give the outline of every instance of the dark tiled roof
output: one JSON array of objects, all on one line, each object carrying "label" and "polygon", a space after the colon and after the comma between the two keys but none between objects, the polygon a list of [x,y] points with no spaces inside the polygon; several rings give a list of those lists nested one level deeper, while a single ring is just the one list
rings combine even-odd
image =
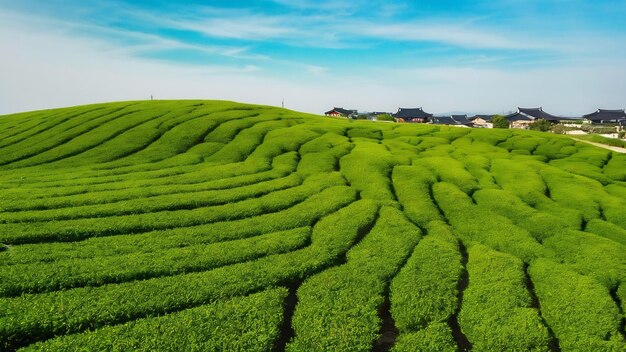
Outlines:
[{"label": "dark tiled roof", "polygon": [[452,124],[456,125],[456,122],[449,116],[434,116],[431,118],[431,122],[434,124],[443,125],[452,125]]},{"label": "dark tiled roof", "polygon": [[451,118],[459,124],[462,125],[466,125],[470,123],[471,122],[467,119],[467,115],[451,115]]},{"label": "dark tiled roof", "polygon": [[431,120],[433,124],[444,125],[466,125],[470,123],[467,119],[466,115],[452,115],[450,116],[432,116]]},{"label": "dark tiled roof", "polygon": [[518,113],[512,113],[514,114],[506,115],[505,118],[509,121],[530,121],[534,120],[533,118],[528,116],[524,114]]},{"label": "dark tiled roof", "polygon": [[397,113],[393,117],[408,119],[416,118],[420,118],[424,119],[432,117],[433,115],[429,113],[424,112],[421,108],[399,108]]},{"label": "dark tiled roof", "polygon": [[617,121],[622,119],[626,119],[626,114],[624,110],[612,110],[600,109],[593,113],[584,115],[583,118],[593,121]]},{"label": "dark tiled roof", "polygon": [[480,118],[488,122],[492,121],[490,120],[496,115],[483,115],[480,114],[473,116],[467,119],[471,121],[472,121],[478,118]]},{"label": "dark tiled roof", "polygon": [[543,119],[549,121],[558,121],[561,119],[560,118],[554,115],[544,112],[541,107],[537,108],[518,108],[518,113],[524,114],[533,117],[533,121],[535,119]]},{"label": "dark tiled roof", "polygon": [[543,111],[541,107],[537,108],[518,108],[518,112],[504,116],[510,121],[533,121],[539,119],[543,119],[548,121],[557,122],[561,120],[561,118]]}]

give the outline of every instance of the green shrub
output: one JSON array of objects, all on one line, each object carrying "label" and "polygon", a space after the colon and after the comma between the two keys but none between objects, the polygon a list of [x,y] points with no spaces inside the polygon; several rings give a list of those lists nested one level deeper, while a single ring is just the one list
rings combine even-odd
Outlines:
[{"label": "green shrub", "polygon": [[542,242],[546,239],[557,233],[561,233],[568,229],[575,229],[577,228],[560,217],[552,214],[539,211],[531,207],[514,195],[505,191],[494,189],[478,190],[473,194],[473,198],[479,206],[485,209],[485,213],[490,214],[497,214],[512,220],[514,224],[530,232],[537,241]]},{"label": "green shrub", "polygon": [[503,116],[501,115],[495,115],[492,119],[493,128],[507,129],[510,125],[509,121]]},{"label": "green shrub", "polygon": [[82,288],[9,298],[0,298],[0,305],[3,309],[0,318],[0,346],[4,349],[14,348],[26,342],[44,339],[62,333],[66,334],[102,327],[112,323],[119,323],[151,315],[189,308],[226,298],[243,295],[294,280],[321,270],[331,265],[354,244],[359,232],[373,222],[378,208],[372,201],[361,200],[325,218],[316,224],[312,233],[311,246],[288,253],[268,256],[256,260],[224,267],[208,271],[91,288]]},{"label": "green shrub", "polygon": [[516,226],[508,219],[499,215],[488,213],[473,203],[470,197],[453,185],[448,183],[438,183],[433,186],[433,197],[444,213],[446,217],[454,229],[454,233],[458,235],[465,243],[479,242],[496,250],[512,254],[527,261],[545,254],[541,245],[526,231]]},{"label": "green shrub", "polygon": [[326,118],[277,108],[220,101],[123,102],[0,116],[0,351],[24,348],[43,350],[265,350],[286,348],[293,350],[374,350],[390,348],[396,351],[449,351],[466,348],[466,337],[476,350],[545,350],[552,349],[589,351],[624,350],[623,313],[626,303],[626,156],[564,136],[513,129],[468,129],[422,124],[401,124]]},{"label": "green shrub", "polygon": [[548,331],[542,323],[537,310],[531,307],[531,298],[525,286],[525,275],[522,261],[513,256],[498,252],[481,245],[474,245],[468,249],[469,260],[467,267],[469,275],[469,285],[464,293],[462,306],[458,319],[463,331],[476,350],[493,351],[503,351],[507,350],[522,351],[546,351],[549,340]]},{"label": "green shrub", "polygon": [[309,240],[310,228],[299,228],[294,230],[286,231],[244,239],[206,245],[196,245],[145,253],[137,253],[115,256],[60,260],[48,263],[21,264],[6,266],[0,270],[0,296],[15,296],[26,293],[33,293],[87,286],[98,286],[106,284],[208,270],[218,267],[251,260],[268,255],[288,252],[305,246]]},{"label": "green shrub", "polygon": [[388,121],[395,122],[395,118],[392,116],[388,114],[380,114],[375,116],[378,121]]},{"label": "green shrub", "polygon": [[270,213],[238,220],[214,223],[189,227],[155,231],[140,234],[109,236],[111,237],[95,237],[79,242],[30,244],[11,247],[11,256],[0,256],[0,264],[12,264],[42,262],[52,262],[60,260],[86,258],[92,258],[154,252],[175,248],[242,239],[304,226],[312,226],[315,221],[344,207],[357,199],[354,191],[348,187],[339,186],[329,188],[308,198],[300,203],[276,213]]},{"label": "green shrub", "polygon": [[594,219],[586,224],[585,231],[607,238],[615,242],[626,246],[626,229],[609,222],[602,220],[598,219]]},{"label": "green shrub", "polygon": [[408,218],[415,223],[422,227],[426,227],[428,223],[434,220],[441,219],[439,211],[430,196],[430,187],[437,181],[433,172],[420,165],[415,165],[411,166],[398,166],[394,168],[392,177],[394,186],[398,200],[403,207]]},{"label": "green shrub", "polygon": [[475,178],[467,171],[462,163],[454,159],[446,157],[433,157],[431,158],[425,158],[421,160],[423,164],[431,169],[438,177],[442,181],[454,184],[466,193],[470,194],[478,188],[478,184]]},{"label": "green shrub", "polygon": [[178,351],[182,350],[193,351],[221,350],[230,351],[266,351],[272,349],[274,341],[279,337],[283,302],[287,295],[287,289],[279,288],[256,293],[246,297],[239,297],[162,316],[146,318],[118,325],[80,334],[64,336],[26,347],[23,351],[41,351],[62,350],[66,351],[105,350]]},{"label": "green shrub", "polygon": [[422,330],[433,324],[444,323],[455,313],[457,306],[457,283],[462,272],[461,257],[457,240],[447,226],[437,222],[432,222],[427,236],[420,241],[406,264],[391,283],[391,311],[398,329],[402,336],[406,333]]},{"label": "green shrub", "polygon": [[529,272],[541,305],[542,315],[553,330],[562,350],[609,351],[616,351],[623,350],[625,345],[622,337],[618,331],[621,318],[618,308],[610,297],[608,290],[591,277],[580,275],[553,261],[545,259],[538,259],[530,265]]},{"label": "green shrub", "polygon": [[275,192],[256,198],[251,198],[240,202],[188,210],[162,211],[133,215],[112,216],[104,218],[93,218],[77,219],[49,222],[14,223],[2,225],[5,231],[0,238],[7,243],[35,243],[53,240],[60,241],[74,241],[92,237],[145,232],[161,229],[192,226],[220,221],[239,219],[285,209],[296,204],[326,188],[343,184],[343,180],[336,174],[329,174],[307,179],[303,185]]},{"label": "green shrub", "polygon": [[384,201],[390,204],[395,200],[389,176],[397,160],[391,154],[383,145],[365,140],[355,142],[355,146],[350,153],[340,159],[340,164],[341,172],[349,182],[351,186],[361,193],[361,197]]},{"label": "green shrub", "polygon": [[286,349],[296,351],[322,351],[335,350],[370,351],[377,334],[379,324],[378,309],[383,303],[387,282],[399,269],[421,237],[421,232],[404,217],[400,211],[390,207],[383,207],[376,224],[363,240],[348,252],[346,264],[325,271],[306,280],[298,290],[298,302],[293,319],[295,337]]},{"label": "green shrub", "polygon": [[549,121],[542,119],[538,119],[530,124],[529,127],[530,130],[546,132],[550,130],[552,126],[552,125]]},{"label": "green shrub", "polygon": [[393,346],[392,351],[397,352],[427,352],[431,351],[454,352],[458,350],[456,345],[452,337],[452,333],[448,325],[444,323],[433,323],[426,328],[417,332],[400,335]]},{"label": "green shrub", "polygon": [[235,188],[224,190],[215,190],[186,193],[177,193],[165,195],[157,195],[145,198],[136,198],[109,203],[92,205],[77,205],[70,207],[43,210],[0,213],[0,223],[16,223],[50,221],[56,221],[74,219],[112,216],[116,215],[139,214],[169,210],[191,209],[226,204],[262,196],[274,192],[298,186],[302,183],[302,178],[295,173],[286,177]]},{"label": "green shrub", "polygon": [[554,253],[554,259],[565,264],[579,273],[593,277],[609,289],[616,289],[620,282],[626,282],[626,248],[618,243],[602,237],[589,233],[577,231],[569,231],[564,233],[554,235],[544,242],[544,246],[549,249]]},{"label": "green shrub", "polygon": [[617,181],[626,181],[626,154],[615,154],[615,152],[613,156],[610,160],[606,165],[603,170],[605,175],[610,178]]}]

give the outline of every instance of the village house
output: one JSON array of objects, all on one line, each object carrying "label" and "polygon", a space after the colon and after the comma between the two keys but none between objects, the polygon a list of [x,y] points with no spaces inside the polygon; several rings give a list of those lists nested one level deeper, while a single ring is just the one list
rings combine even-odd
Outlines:
[{"label": "village house", "polygon": [[397,113],[393,115],[397,122],[425,123],[429,122],[433,115],[429,113],[424,112],[421,107],[419,108],[399,108]]},{"label": "village house", "polygon": [[473,127],[480,128],[493,128],[492,118],[496,115],[482,115],[478,114],[467,119],[473,123]]},{"label": "village house", "polygon": [[509,122],[511,128],[528,129],[530,124],[540,119],[546,120],[552,123],[557,123],[562,119],[554,115],[544,112],[541,107],[537,108],[518,108],[517,112],[504,116]]},{"label": "village house", "polygon": [[583,115],[584,123],[593,123],[602,124],[606,123],[617,124],[623,125],[626,124],[626,113],[623,109],[621,110],[616,110],[598,109],[597,111],[589,114]]},{"label": "village house", "polygon": [[325,116],[340,117],[355,118],[358,114],[357,110],[339,108],[335,107],[332,110],[325,112]]}]

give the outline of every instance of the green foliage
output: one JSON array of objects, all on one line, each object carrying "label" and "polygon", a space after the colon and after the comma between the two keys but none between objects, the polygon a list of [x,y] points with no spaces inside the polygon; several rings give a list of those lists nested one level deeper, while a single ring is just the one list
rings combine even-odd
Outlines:
[{"label": "green foliage", "polygon": [[289,189],[278,191],[256,198],[251,198],[243,201],[210,207],[199,207],[188,210],[160,211],[135,215],[116,215],[103,218],[90,218],[43,222],[15,223],[3,224],[7,232],[0,239],[6,243],[35,243],[44,240],[73,241],[92,237],[144,232],[175,227],[186,227],[199,225],[212,222],[239,219],[274,211],[278,211],[294,205],[302,201],[308,197],[329,187],[344,184],[338,174],[330,174],[308,179],[303,185]]},{"label": "green foliage", "polygon": [[340,159],[340,165],[341,171],[352,187],[361,192],[361,197],[385,201],[390,204],[395,200],[388,175],[390,174],[396,161],[394,157],[383,145],[365,140],[355,141],[355,146],[350,153]]},{"label": "green foliage", "polygon": [[610,160],[606,165],[603,170],[604,174],[614,180],[621,181],[626,181],[626,154],[615,154],[615,152],[613,156]]},{"label": "green foliage", "polygon": [[455,311],[457,307],[457,283],[461,274],[461,255],[458,248],[458,243],[448,227],[440,222],[433,221],[428,230],[428,235],[420,241],[406,264],[391,283],[391,311],[402,337],[407,333],[418,331],[437,324],[445,323]]},{"label": "green foliage", "polygon": [[624,351],[622,318],[626,302],[626,156],[558,135],[511,129],[465,129],[425,124],[400,124],[327,118],[271,107],[220,101],[189,100],[120,102],[0,116],[0,350],[283,350],[332,350],[455,351],[471,341],[474,350],[520,351],[553,349],[558,342],[562,351]]},{"label": "green foliage", "polygon": [[145,253],[136,253],[114,256],[60,260],[50,263],[17,264],[9,266],[0,273],[0,296],[15,296],[25,293],[32,293],[86,286],[99,286],[104,284],[202,271],[250,260],[272,254],[284,253],[306,246],[311,230],[307,227],[244,239],[205,245],[195,245]]},{"label": "green foliage", "polygon": [[578,227],[571,225],[561,217],[551,214],[539,211],[529,206],[513,194],[501,190],[493,189],[478,190],[473,194],[473,198],[479,206],[485,209],[485,213],[490,214],[496,214],[508,218],[516,225],[530,232],[537,241],[541,242],[555,234],[560,233],[568,229],[574,229]]},{"label": "green foliage", "polygon": [[620,282],[626,282],[626,247],[608,239],[589,233],[577,231],[570,231],[564,233],[555,235],[551,237],[544,242],[545,247],[552,250],[555,259],[580,273],[593,277],[609,289],[616,289]]},{"label": "green foliage", "polygon": [[577,274],[559,263],[546,259],[538,259],[530,265],[529,272],[534,284],[536,293],[541,303],[541,310],[543,316],[554,332],[562,350],[611,351],[619,351],[624,349],[625,345],[622,337],[618,331],[621,318],[618,308],[612,300],[607,289],[601,285],[593,278]]},{"label": "green foliage", "polygon": [[561,124],[554,124],[550,129],[550,131],[556,134],[566,134],[567,132],[577,128],[567,127]]},{"label": "green foliage", "polygon": [[244,297],[239,297],[162,316],[140,319],[120,325],[108,327],[90,332],[65,336],[29,346],[21,351],[52,351],[56,350],[73,351],[97,350],[172,351],[206,351],[213,350],[236,351],[266,351],[271,349],[274,341],[278,338],[281,319],[283,302],[288,290],[279,288],[270,290]]},{"label": "green foliage", "polygon": [[544,255],[544,248],[531,236],[529,232],[513,224],[511,220],[499,215],[492,214],[484,211],[473,203],[470,197],[453,185],[448,183],[438,183],[433,186],[433,195],[435,200],[439,205],[452,226],[456,234],[466,243],[479,242],[499,251],[511,254],[526,261]]},{"label": "green foliage", "polygon": [[531,298],[525,286],[525,275],[522,261],[516,257],[495,251],[481,245],[475,245],[468,249],[469,259],[467,269],[469,273],[469,287],[465,290],[463,304],[459,317],[459,323],[474,348],[478,350],[491,351],[513,350],[518,351],[546,351],[549,339],[547,329],[542,323],[537,310],[531,308]]},{"label": "green foliage", "polygon": [[478,188],[477,180],[474,178],[472,174],[467,171],[462,163],[454,159],[446,157],[433,157],[431,158],[426,158],[422,159],[424,164],[430,168],[438,177],[439,180],[451,183],[457,186],[464,192],[470,194]]},{"label": "green foliage", "polygon": [[113,323],[192,307],[230,297],[248,294],[266,287],[270,287],[308,275],[327,267],[354,244],[359,232],[373,222],[378,207],[371,202],[364,200],[353,204],[323,219],[315,226],[309,247],[284,254],[272,255],[255,260],[203,272],[144,280],[91,288],[82,288],[9,298],[0,299],[3,314],[0,318],[0,340],[4,349],[19,345],[27,336],[37,340],[51,337],[56,334],[77,332],[105,326]]},{"label": "green foliage", "polygon": [[626,230],[623,228],[612,223],[602,220],[598,219],[594,219],[587,223],[587,225],[584,231],[596,234],[609,239],[626,246]]},{"label": "green foliage", "polygon": [[378,121],[388,121],[395,122],[395,118],[392,116],[388,114],[380,114],[375,116]]},{"label": "green foliage", "polygon": [[359,243],[347,253],[347,263],[310,278],[297,290],[299,300],[293,319],[295,338],[288,346],[287,350],[300,351],[343,351],[347,350],[358,351],[370,351],[377,336],[379,321],[377,310],[384,300],[383,296],[388,281],[395,274],[420,238],[422,233],[404,217],[400,211],[390,207],[382,207],[380,216],[371,232]]},{"label": "green foliage", "polygon": [[545,132],[550,131],[552,125],[549,121],[542,119],[538,119],[530,124],[529,127],[530,130]]},{"label": "green foliage", "polygon": [[451,331],[447,324],[443,323],[433,323],[426,328],[417,332],[400,335],[393,348],[392,351],[397,352],[427,352],[431,351],[452,352],[457,351],[457,347],[452,337]]},{"label": "green foliage", "polygon": [[[613,138],[609,138],[596,134],[589,134],[585,135],[579,135],[575,138],[587,140],[592,142],[604,144],[619,147],[626,148],[626,142],[622,140]],[[614,133],[614,131],[612,132],[607,132],[610,133]]]},{"label": "green foliage", "polygon": [[615,125],[611,126],[604,125],[604,124],[599,125],[591,124],[582,124],[581,127],[582,130],[593,134],[606,134],[615,133],[616,131],[616,127]]},{"label": "green foliage", "polygon": [[495,115],[492,119],[493,128],[505,129],[509,128],[510,123],[509,122],[504,116],[500,115]]},{"label": "green foliage", "polygon": [[394,168],[392,178],[394,187],[398,200],[403,207],[408,218],[415,223],[422,227],[426,227],[431,221],[441,219],[441,216],[438,209],[430,196],[430,188],[437,180],[433,172],[419,165],[411,166],[399,166]]},{"label": "green foliage", "polygon": [[317,194],[294,206],[276,213],[269,213],[244,219],[221,222],[189,227],[155,231],[140,234],[122,235],[107,237],[93,237],[80,242],[64,242],[33,244],[11,247],[11,251],[9,256],[0,257],[0,263],[9,264],[44,262],[51,262],[67,259],[90,258],[102,257],[140,253],[149,253],[174,248],[241,239],[303,226],[309,226],[319,219],[336,211],[356,200],[355,192],[347,187],[331,187]]}]

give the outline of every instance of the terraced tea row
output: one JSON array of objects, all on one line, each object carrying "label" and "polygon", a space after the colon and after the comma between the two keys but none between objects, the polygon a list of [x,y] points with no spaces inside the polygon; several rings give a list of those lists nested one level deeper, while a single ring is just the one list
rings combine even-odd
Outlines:
[{"label": "terraced tea row", "polygon": [[175,350],[404,351],[505,350],[621,351],[625,349],[624,317],[626,290],[626,158],[561,136],[522,131],[469,129],[329,119],[275,108],[218,101],[154,101],[105,104],[0,116],[0,350]]}]

